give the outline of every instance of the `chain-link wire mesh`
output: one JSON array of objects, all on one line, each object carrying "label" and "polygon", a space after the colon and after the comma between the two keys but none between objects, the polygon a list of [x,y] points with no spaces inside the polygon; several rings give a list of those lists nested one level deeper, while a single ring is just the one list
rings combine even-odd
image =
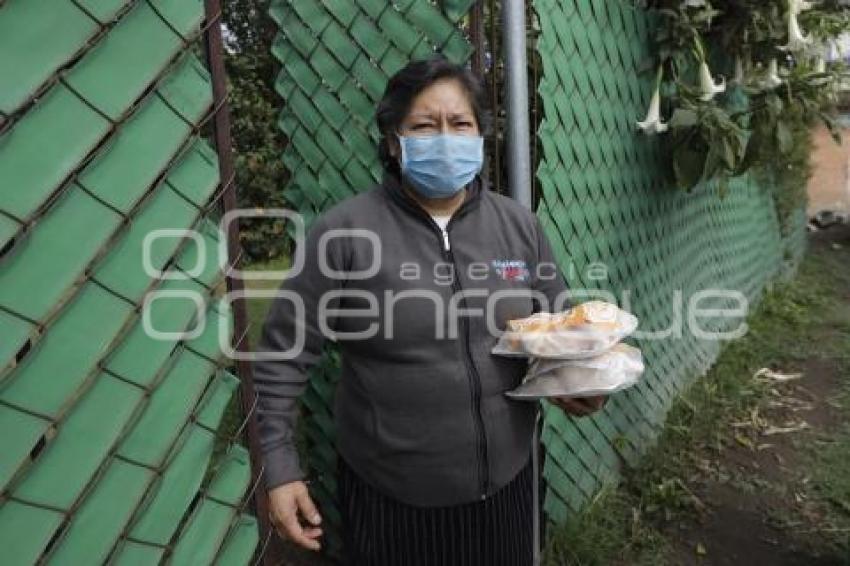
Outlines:
[{"label": "chain-link wire mesh", "polygon": [[257,482],[241,439],[247,419],[231,409],[240,385],[222,348],[233,341],[233,319],[228,303],[220,300],[224,278],[219,257],[221,199],[233,180],[220,178],[218,153],[207,138],[224,100],[214,101],[211,77],[200,48],[207,33],[219,34],[218,14],[207,14],[201,0],[150,0],[94,2],[87,0],[10,0],[0,4],[0,247],[0,424],[3,430],[3,457],[0,461],[0,547],[9,563],[122,564],[139,563],[246,564],[252,561],[260,535],[249,505]]}]

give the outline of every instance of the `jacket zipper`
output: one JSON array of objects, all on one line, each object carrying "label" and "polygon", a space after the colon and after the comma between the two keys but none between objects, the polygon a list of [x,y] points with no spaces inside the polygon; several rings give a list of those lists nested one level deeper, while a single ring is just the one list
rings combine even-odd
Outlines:
[{"label": "jacket zipper", "polygon": [[[481,411],[481,380],[471,355],[469,344],[469,328],[464,316],[460,318],[464,330],[464,340],[462,344],[464,351],[464,359],[472,390],[472,406],[473,418],[478,438],[477,451],[479,484],[482,490],[480,498],[483,502],[486,498],[490,488],[489,473],[489,463],[486,439]],[[407,206],[434,229],[438,236],[443,257],[451,263],[455,270],[452,287],[455,292],[462,290],[456,273],[457,267],[448,237],[448,230],[455,220],[468,210],[471,201],[466,201],[454,213],[450,218],[446,226],[446,234],[444,238],[441,228],[431,216],[420,206],[411,200]],[[404,196],[398,200],[407,202]]]},{"label": "jacket zipper", "polygon": [[[469,329],[468,322],[465,317],[459,317],[463,328],[464,337],[462,344],[464,351],[464,360],[470,380],[472,391],[472,409],[478,442],[477,447],[479,482],[482,488],[480,499],[485,501],[489,488],[489,464],[486,437],[484,432],[483,417],[481,413],[481,380],[471,355],[469,341]],[[453,269],[452,289],[456,293],[462,290],[457,273],[458,268],[449,242],[448,229],[455,217],[452,216],[446,226],[445,235],[442,234],[442,230],[438,225],[444,258],[452,263]],[[432,224],[436,223],[431,219]]]}]

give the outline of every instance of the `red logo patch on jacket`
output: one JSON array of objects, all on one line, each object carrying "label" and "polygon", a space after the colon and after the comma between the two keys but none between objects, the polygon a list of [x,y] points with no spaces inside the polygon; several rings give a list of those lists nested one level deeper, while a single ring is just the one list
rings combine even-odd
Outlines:
[{"label": "red logo patch on jacket", "polygon": [[524,281],[529,279],[529,271],[524,260],[516,260],[498,259],[491,262],[492,265],[501,279],[509,281]]}]

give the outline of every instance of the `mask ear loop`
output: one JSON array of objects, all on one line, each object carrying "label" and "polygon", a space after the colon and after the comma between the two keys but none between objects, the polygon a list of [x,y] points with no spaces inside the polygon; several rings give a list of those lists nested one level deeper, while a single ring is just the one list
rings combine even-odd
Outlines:
[{"label": "mask ear loop", "polygon": [[396,137],[399,149],[399,154],[397,157],[400,172],[403,169],[403,165],[405,155],[404,144],[401,138],[406,137],[397,131],[394,134]]}]

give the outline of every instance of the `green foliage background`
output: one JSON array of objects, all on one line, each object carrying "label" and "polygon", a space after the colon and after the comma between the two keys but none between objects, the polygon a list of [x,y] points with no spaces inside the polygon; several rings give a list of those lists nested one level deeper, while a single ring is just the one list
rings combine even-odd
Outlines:
[{"label": "green foliage background", "polygon": [[[282,191],[288,178],[281,157],[286,140],[277,124],[280,107],[279,96],[272,90],[278,68],[269,48],[277,30],[268,14],[269,0],[225,0],[223,4],[223,22],[227,29],[226,46],[226,65],[237,185],[240,207],[251,208],[287,207]],[[250,261],[261,261],[278,257],[289,251],[291,243],[280,220],[265,219],[254,221],[244,221],[241,232],[242,244]]]}]

